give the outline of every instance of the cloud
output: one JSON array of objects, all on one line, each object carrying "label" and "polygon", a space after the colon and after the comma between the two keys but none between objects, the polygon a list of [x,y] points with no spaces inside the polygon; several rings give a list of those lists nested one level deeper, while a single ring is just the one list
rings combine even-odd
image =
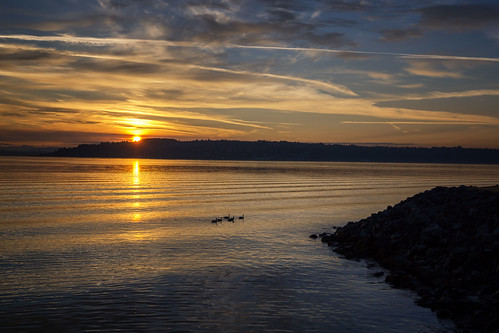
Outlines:
[{"label": "cloud", "polygon": [[[280,10],[280,15],[276,18],[274,13],[271,20],[259,21],[250,21],[212,14],[206,14],[196,17],[194,26],[189,32],[185,32],[188,38],[199,42],[219,44],[227,43],[246,44],[273,44],[310,45],[332,47],[354,46],[356,44],[348,39],[343,33],[332,31],[323,32],[315,25],[302,22],[298,20],[293,20],[289,12]],[[289,13],[285,19],[283,13]]]},{"label": "cloud", "polygon": [[257,45],[246,45],[231,44],[224,46],[226,47],[256,49],[262,50],[301,51],[323,52],[326,53],[338,54],[342,56],[349,55],[383,56],[396,57],[404,59],[450,60],[468,61],[491,62],[499,62],[499,58],[491,57],[480,57],[464,56],[448,55],[426,54],[417,54],[393,52],[370,51],[356,50],[348,50],[334,49],[318,48],[296,47],[273,46]]},{"label": "cloud", "polygon": [[358,96],[356,93],[344,86],[336,84],[315,80],[307,79],[296,77],[291,76],[281,75],[266,73],[258,73],[247,71],[243,71],[233,70],[211,67],[200,66],[192,65],[191,67],[210,71],[240,75],[244,75],[281,80],[298,82],[299,83],[304,83],[308,85],[334,93],[338,93],[350,96]]},{"label": "cloud", "polygon": [[71,18],[47,20],[31,22],[24,25],[24,28],[27,28],[44,32],[52,32],[65,31],[66,33],[87,30],[95,30],[96,27],[102,28],[102,26],[124,25],[129,22],[126,18],[115,15],[99,14],[91,14],[93,15],[81,16],[76,16]]},{"label": "cloud", "polygon": [[[233,108],[266,108],[311,113],[361,115],[383,118],[390,117],[394,119],[429,119],[448,120],[452,118],[451,113],[435,113],[377,107],[371,101],[360,98],[347,86],[325,81],[290,75],[217,67],[209,64],[213,59],[204,57],[201,61],[207,61],[207,65],[192,63],[193,59],[187,58],[186,62],[179,61],[169,62],[157,57],[153,50],[158,46],[174,46],[174,50],[206,50],[194,43],[117,38],[90,38],[66,36],[31,37],[15,36],[17,38],[44,43],[55,42],[67,44],[70,51],[81,44],[88,53],[48,49],[56,54],[77,59],[69,61],[65,59],[59,66],[44,67],[42,62],[28,71],[20,68],[2,71],[3,75],[24,80],[34,87],[45,87],[36,94],[31,96],[34,110],[53,109],[74,109],[93,114],[94,118],[89,120],[104,123],[114,117],[107,113],[116,110],[114,118],[126,117],[127,113],[142,117],[162,116],[169,109],[173,118],[178,117],[175,110],[204,107],[216,109]],[[358,73],[376,80],[390,81],[396,79],[393,75],[378,71],[358,71]],[[115,54],[105,46],[127,46],[138,53],[128,56]],[[91,100],[92,92],[106,91],[110,100]],[[267,51],[289,51],[296,52],[297,48],[263,47]],[[43,91],[48,89],[62,91],[57,95],[51,94],[44,96]],[[230,119],[211,119],[219,122],[234,121]],[[252,49],[254,47],[236,46],[234,48]],[[170,54],[175,59],[179,59],[179,54]],[[88,56],[90,61],[80,60]],[[101,73],[97,78],[93,71]],[[420,70],[428,68],[414,66]],[[299,48],[300,52],[309,49]],[[207,55],[213,52],[208,48]],[[94,54],[88,52],[106,52]],[[86,96],[80,92],[88,92]]]},{"label": "cloud", "polygon": [[[203,71],[221,73],[242,76],[249,76],[257,78],[267,78],[279,80],[283,80],[305,84],[334,93],[338,93],[353,96],[357,95],[345,86],[322,81],[284,75],[237,70],[181,63],[157,62],[156,60],[146,59],[140,60],[140,57],[124,57],[109,55],[98,55],[78,53],[74,53],[62,51],[52,51],[64,55],[79,58],[89,58],[89,60],[83,60],[73,61],[69,66],[78,71],[88,70],[106,72],[114,75],[119,73],[136,74],[152,74],[167,70],[171,71],[172,66],[175,66],[177,70],[182,69],[178,67],[190,68]],[[121,40],[106,40],[95,41],[94,38],[88,39],[76,40],[84,43],[101,44],[109,44],[106,42],[121,44]],[[65,36],[60,36],[53,39],[40,39],[43,41],[67,41],[71,43],[72,39]],[[202,74],[204,75],[196,74],[197,79],[203,78],[212,81],[218,78],[211,75]],[[38,37],[34,40],[40,40]],[[142,42],[138,41],[139,45]]]},{"label": "cloud", "polygon": [[357,0],[350,1],[346,0],[334,0],[330,1],[322,1],[325,7],[330,10],[349,11],[354,11],[352,12],[361,11],[365,11],[372,10],[376,5],[375,3],[367,1]]},{"label": "cloud", "polygon": [[399,96],[392,99],[384,99],[384,101],[414,100],[440,99],[457,98],[462,98],[482,96],[499,96],[499,90],[470,90],[466,91],[462,91],[446,92],[436,91],[424,94],[418,95],[413,95]]},{"label": "cloud", "polygon": [[423,36],[423,35],[420,29],[416,28],[408,28],[406,29],[389,29],[383,30],[380,32],[382,35],[381,39],[382,41],[391,42],[404,40],[412,38],[419,38]]},{"label": "cloud", "polygon": [[4,65],[7,63],[32,62],[35,61],[46,60],[54,57],[54,54],[40,49],[24,49],[15,47],[9,48],[0,46],[0,66]]},{"label": "cloud", "polygon": [[369,54],[358,53],[354,52],[344,51],[346,52],[337,52],[335,55],[339,58],[346,60],[360,61],[367,60],[373,58],[373,55]]},{"label": "cloud", "polygon": [[399,130],[401,129],[394,125],[491,125],[493,124],[498,125],[499,121],[498,119],[495,123],[484,122],[464,121],[342,121],[342,123],[347,124],[386,124],[390,125]]},{"label": "cloud", "polygon": [[488,25],[492,25],[497,26],[499,23],[499,4],[495,3],[496,4],[468,4],[446,5],[439,5],[426,7],[419,10],[421,17],[420,25],[427,28],[449,30],[466,30],[483,28]]},{"label": "cloud", "polygon": [[455,114],[463,114],[484,115],[490,117],[491,124],[497,122],[491,118],[498,119],[497,108],[497,104],[499,101],[499,91],[476,90],[474,91],[450,92],[429,92],[425,94],[417,94],[405,96],[395,96],[391,99],[386,99],[376,103],[380,108],[387,107],[391,108],[396,107],[415,110],[443,111]]},{"label": "cloud", "polygon": [[281,22],[288,22],[296,20],[297,18],[294,12],[293,11],[286,8],[275,8],[277,9],[272,9],[267,12],[278,21]]},{"label": "cloud", "polygon": [[[393,121],[455,123],[458,128],[462,123],[497,124],[493,111],[486,116],[474,115],[474,107],[444,108],[446,112],[430,111],[428,99],[448,99],[449,105],[462,95],[486,99],[482,105],[494,106],[494,71],[499,59],[494,53],[495,45],[481,46],[483,39],[471,40],[477,33],[458,34],[477,29],[493,35],[495,14],[485,18],[482,26],[474,12],[481,6],[490,9],[496,5],[474,5],[470,17],[465,17],[463,7],[457,5],[453,17],[445,17],[445,11],[439,6],[404,1],[324,0],[301,1],[267,0],[242,1],[238,0],[105,0],[83,1],[70,0],[24,1],[4,0],[0,6],[0,122],[23,129],[40,126],[49,131],[65,128],[73,132],[93,132],[97,124],[104,133],[139,131],[163,136],[194,137],[235,137],[305,139],[335,136],[344,141],[354,135],[339,124],[341,120],[362,121],[390,121],[389,126],[371,126],[372,131],[357,133],[357,137],[374,133],[381,138],[384,130],[403,127]],[[438,40],[443,34],[424,35],[435,29],[446,29],[457,34],[444,42]],[[421,103],[394,102],[383,107],[379,104],[395,98],[420,99]],[[444,28],[455,20],[457,28]],[[452,5],[456,1],[440,2]]]},{"label": "cloud", "polygon": [[389,123],[389,125],[390,125],[395,129],[398,131],[402,132],[403,133],[408,133],[408,131],[406,130],[402,130],[402,127],[401,129],[398,125],[397,127],[394,123]]},{"label": "cloud", "polygon": [[370,79],[375,80],[378,82],[382,81],[386,81],[388,83],[392,83],[392,84],[397,81],[397,74],[387,73],[371,70],[361,70],[347,69],[345,70],[340,70],[336,72],[339,74],[345,74],[359,76],[363,78],[365,80],[366,78]]},{"label": "cloud", "polygon": [[0,39],[25,41],[44,42],[58,42],[72,44],[99,45],[124,45],[140,47],[142,45],[152,45],[168,47],[176,47],[205,49],[214,48],[231,49],[231,48],[263,50],[271,51],[273,50],[298,52],[302,51],[309,52],[319,52],[337,54],[342,56],[349,55],[386,56],[397,57],[405,59],[454,60],[465,61],[488,62],[499,62],[499,58],[493,57],[480,57],[447,55],[425,54],[416,54],[392,52],[386,52],[336,49],[303,47],[295,47],[260,45],[249,45],[229,43],[225,44],[216,44],[212,45],[200,42],[163,40],[128,38],[113,38],[109,37],[105,38],[75,36],[69,35],[47,36],[23,35],[16,34],[8,35],[2,34]]},{"label": "cloud", "polygon": [[425,86],[421,83],[415,83],[413,84],[405,84],[397,85],[398,88],[409,89],[415,89],[424,87]]},{"label": "cloud", "polygon": [[8,142],[12,144],[22,144],[26,143],[38,146],[48,146],[52,145],[57,146],[64,145],[68,145],[72,146],[83,143],[90,143],[113,140],[118,141],[128,139],[128,135],[118,134],[113,132],[93,131],[70,131],[41,129],[23,128],[13,128],[2,126],[0,126],[0,142]]},{"label": "cloud", "polygon": [[459,79],[465,76],[455,68],[449,69],[445,62],[436,61],[420,60],[411,60],[409,63],[409,67],[405,69],[408,73],[419,76],[423,76],[435,78],[448,78]]},{"label": "cloud", "polygon": [[147,74],[156,73],[163,69],[159,64],[143,63],[136,63],[128,61],[123,60],[121,61],[117,60],[95,59],[88,59],[84,60],[79,60],[72,63],[69,65],[76,70],[83,71],[94,71],[98,72],[119,73],[134,74],[143,75]]}]

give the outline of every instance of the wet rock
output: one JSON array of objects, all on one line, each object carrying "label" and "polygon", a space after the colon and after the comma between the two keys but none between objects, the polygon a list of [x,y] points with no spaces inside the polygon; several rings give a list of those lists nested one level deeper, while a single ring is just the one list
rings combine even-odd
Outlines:
[{"label": "wet rock", "polygon": [[316,234],[312,234],[308,237],[312,239],[317,239],[318,237],[318,235]]},{"label": "wet rock", "polygon": [[324,236],[322,240],[333,246],[335,251],[351,259],[371,258],[390,271],[384,280],[396,287],[411,289],[417,292],[420,298],[418,304],[431,308],[438,316],[452,319],[460,330],[471,332],[499,331],[499,227],[499,193],[472,187],[459,187],[437,187],[414,196],[358,222],[350,222],[344,226],[336,228],[334,233]]}]

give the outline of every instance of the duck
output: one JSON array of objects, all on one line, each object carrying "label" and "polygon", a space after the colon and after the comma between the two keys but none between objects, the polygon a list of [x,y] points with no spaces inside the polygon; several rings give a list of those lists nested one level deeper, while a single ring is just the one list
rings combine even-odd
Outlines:
[{"label": "duck", "polygon": [[240,216],[237,218],[241,220],[244,219],[244,214]]}]

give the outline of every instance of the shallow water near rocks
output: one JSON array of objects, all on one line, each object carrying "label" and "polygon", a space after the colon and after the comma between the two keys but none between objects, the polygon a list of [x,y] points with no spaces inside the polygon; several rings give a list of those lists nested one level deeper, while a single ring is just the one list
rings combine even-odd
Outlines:
[{"label": "shallow water near rocks", "polygon": [[[322,332],[452,332],[451,323],[438,321],[430,311],[414,305],[414,294],[390,288],[382,279],[371,276],[377,268],[367,269],[366,263],[344,260],[319,241],[310,239],[308,235],[325,231],[370,215],[419,192],[440,185],[495,185],[499,178],[498,166],[467,165],[203,161],[11,157],[0,157],[0,325],[9,331],[61,330],[66,331],[119,331]],[[211,219],[229,214],[237,216],[234,222],[211,223]]]}]

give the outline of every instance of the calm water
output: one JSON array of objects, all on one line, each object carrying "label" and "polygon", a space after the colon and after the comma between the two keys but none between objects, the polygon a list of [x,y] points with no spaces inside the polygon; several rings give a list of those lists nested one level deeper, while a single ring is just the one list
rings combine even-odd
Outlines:
[{"label": "calm water", "polygon": [[[306,332],[450,332],[451,324],[438,321],[430,311],[414,305],[414,294],[393,289],[372,275],[376,268],[366,269],[366,263],[343,260],[318,241],[309,240],[308,234],[332,230],[332,226],[360,219],[421,191],[439,185],[492,185],[499,182],[498,166],[277,162],[242,162],[154,160],[0,157],[0,329],[10,331],[126,331]],[[236,222],[211,223],[212,218],[235,214]],[[236,219],[244,213],[245,220]]]}]

